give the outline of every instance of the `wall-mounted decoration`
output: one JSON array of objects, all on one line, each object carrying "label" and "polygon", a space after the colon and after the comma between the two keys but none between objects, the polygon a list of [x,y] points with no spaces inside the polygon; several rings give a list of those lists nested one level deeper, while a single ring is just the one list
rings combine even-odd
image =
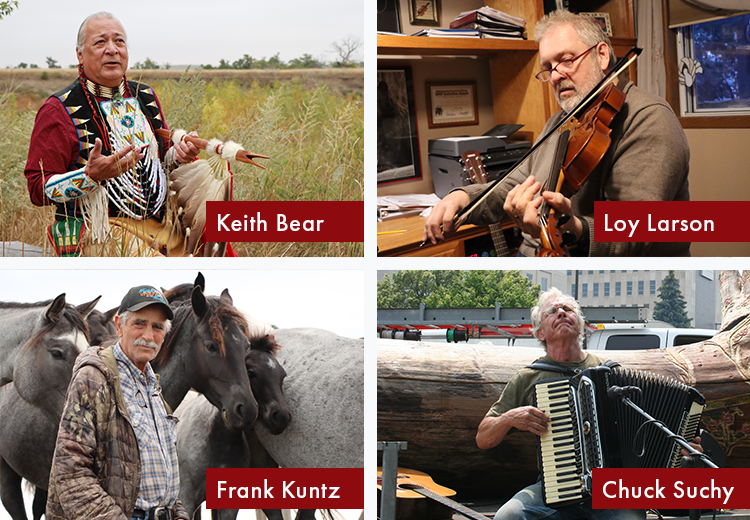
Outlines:
[{"label": "wall-mounted decoration", "polygon": [[610,17],[609,13],[599,12],[581,12],[580,15],[589,16],[595,19],[607,36],[612,37],[613,35]]},{"label": "wall-mounted decoration", "polygon": [[408,0],[409,4],[410,23],[413,25],[440,26],[440,0]]},{"label": "wall-mounted decoration", "polygon": [[401,29],[398,0],[377,0],[377,31],[382,32],[400,33]]},{"label": "wall-mounted decoration", "polygon": [[429,128],[434,128],[454,126],[475,125],[479,124],[478,115],[477,85],[475,81],[466,81],[462,82],[456,82],[426,83],[429,116],[428,121]]},{"label": "wall-mounted decoration", "polygon": [[384,67],[377,70],[377,180],[378,184],[407,180],[414,180],[422,177],[411,68],[407,67]]}]

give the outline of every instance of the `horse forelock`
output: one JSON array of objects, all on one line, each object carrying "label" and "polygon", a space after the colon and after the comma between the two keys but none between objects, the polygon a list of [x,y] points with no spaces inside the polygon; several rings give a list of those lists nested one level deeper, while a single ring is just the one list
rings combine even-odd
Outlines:
[{"label": "horse forelock", "polygon": [[251,350],[257,350],[273,354],[275,357],[281,347],[276,341],[275,338],[271,333],[267,335],[263,336],[248,337],[251,346]]},{"label": "horse forelock", "polygon": [[226,346],[224,340],[224,332],[230,323],[235,323],[246,337],[248,336],[248,323],[244,315],[231,304],[220,298],[213,297],[205,299],[209,306],[209,311],[214,311],[208,313],[209,319],[209,325],[213,339],[219,347],[222,356],[226,356]]},{"label": "horse forelock", "polygon": [[[234,321],[246,336],[248,325],[244,315],[227,302],[218,297],[206,297],[207,312],[200,323],[206,322],[213,340],[217,345],[222,356],[226,356],[226,346],[224,340],[224,325]],[[160,367],[167,363],[172,354],[174,341],[182,327],[193,314],[192,303],[188,300],[176,302],[172,307],[174,314],[173,326],[166,338],[157,356],[152,362],[152,367]]]},{"label": "horse forelock", "polygon": [[[74,306],[70,304],[66,304],[61,316],[62,318],[71,322],[76,332],[83,333],[86,343],[90,343],[89,329],[87,323],[83,317]],[[57,322],[49,322],[31,337],[26,347],[25,352],[32,348],[45,336],[56,327],[59,321]],[[53,300],[43,302],[39,302],[32,304],[18,304],[27,307],[36,307],[49,305]],[[77,344],[76,346],[80,351],[80,348]]]}]

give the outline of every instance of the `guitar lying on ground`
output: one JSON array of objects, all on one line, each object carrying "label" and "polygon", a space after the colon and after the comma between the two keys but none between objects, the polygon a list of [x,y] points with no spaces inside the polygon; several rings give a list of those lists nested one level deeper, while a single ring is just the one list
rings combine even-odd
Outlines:
[{"label": "guitar lying on ground", "polygon": [[[487,517],[447,497],[455,496],[456,492],[449,488],[441,486],[435,483],[430,476],[425,473],[418,471],[399,467],[397,471],[396,493],[397,499],[417,499],[428,498],[459,513],[464,516],[473,520],[487,520]],[[377,477],[378,481],[377,488],[382,491],[382,468],[378,466]]]}]

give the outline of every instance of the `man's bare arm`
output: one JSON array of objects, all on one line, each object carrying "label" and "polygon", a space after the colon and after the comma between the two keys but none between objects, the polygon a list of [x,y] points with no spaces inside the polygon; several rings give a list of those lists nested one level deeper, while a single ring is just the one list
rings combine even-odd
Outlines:
[{"label": "man's bare arm", "polygon": [[480,423],[476,437],[477,446],[481,449],[487,449],[492,448],[500,444],[512,427],[516,428],[523,431],[528,431],[540,436],[546,431],[550,418],[541,410],[532,406],[526,406],[515,408],[499,416],[486,416]]}]

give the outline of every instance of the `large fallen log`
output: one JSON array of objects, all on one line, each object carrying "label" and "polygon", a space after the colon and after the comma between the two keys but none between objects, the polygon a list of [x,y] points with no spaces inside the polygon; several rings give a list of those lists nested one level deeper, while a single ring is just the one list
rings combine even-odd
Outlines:
[{"label": "large fallen log", "polygon": [[[497,447],[489,450],[478,450],[474,440],[479,423],[514,374],[544,353],[540,348],[470,345],[457,345],[389,340],[379,340],[377,377],[378,441],[408,441],[408,450],[399,452],[399,465],[429,473],[438,484],[453,488],[465,497],[506,498],[538,478],[535,438],[531,433],[517,432],[510,435]],[[626,367],[670,376],[698,389],[708,399],[701,426],[713,434],[727,451],[726,467],[750,467],[750,319],[746,316],[707,342],[659,350],[621,351],[598,351]]]}]

